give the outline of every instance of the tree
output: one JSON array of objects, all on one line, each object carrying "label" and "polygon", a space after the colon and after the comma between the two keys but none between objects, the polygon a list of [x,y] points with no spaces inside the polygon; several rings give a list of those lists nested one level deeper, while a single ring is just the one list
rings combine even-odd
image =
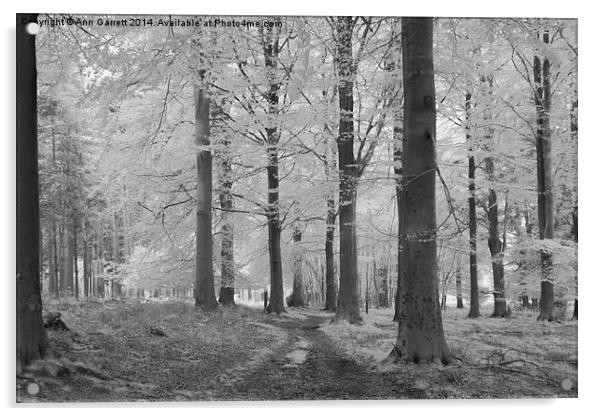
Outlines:
[{"label": "tree", "polygon": [[466,120],[467,124],[466,129],[466,139],[468,146],[468,164],[469,196],[468,200],[469,210],[469,235],[470,251],[469,258],[470,280],[470,308],[468,318],[477,318],[480,316],[479,305],[478,265],[477,254],[477,225],[476,212],[475,189],[475,174],[476,168],[474,152],[474,144],[472,138],[470,117],[472,104],[472,95],[466,92],[465,102]]},{"label": "tree", "polygon": [[494,306],[493,317],[505,317],[507,312],[505,293],[504,268],[504,249],[500,236],[499,228],[498,201],[497,192],[495,188],[496,177],[495,172],[494,145],[494,136],[495,130],[489,126],[492,121],[491,98],[493,95],[493,76],[481,76],[481,86],[484,91],[483,98],[487,97],[483,117],[485,124],[484,147],[488,155],[484,159],[486,178],[489,184],[488,197],[488,202],[485,208],[488,221],[488,245],[491,256],[494,286]]},{"label": "tree", "polygon": [[296,307],[302,307],[306,305],[305,296],[305,289],[303,273],[303,254],[301,245],[302,237],[302,232],[298,225],[295,225],[293,232],[293,286],[292,301],[291,306]]},{"label": "tree", "polygon": [[402,160],[402,194],[403,206],[398,210],[399,222],[403,224],[403,232],[399,237],[402,241],[403,257],[399,312],[399,323],[396,344],[390,355],[391,359],[413,362],[450,362],[452,358],[444,337],[439,299],[437,268],[437,235],[435,186],[436,176],[436,107],[433,56],[433,18],[402,18],[402,29],[403,93],[404,98]]},{"label": "tree", "polygon": [[[539,56],[535,54],[533,62],[533,77],[536,87],[534,98],[536,109],[536,136],[537,170],[538,211],[539,235],[540,240],[554,238],[553,175],[552,164],[552,142],[550,126],[551,93],[550,88],[550,62],[546,54],[543,60],[543,66]],[[554,301],[554,285],[552,281],[552,271],[553,261],[552,254],[549,250],[541,249],[541,268],[542,272],[540,306],[539,320],[556,320]],[[549,44],[549,32],[544,28],[543,37],[543,44]]]},{"label": "tree", "polygon": [[44,356],[48,347],[48,339],[43,325],[39,267],[39,242],[40,228],[38,182],[37,88],[37,80],[35,36],[27,33],[25,23],[37,21],[37,14],[17,14],[16,24],[17,30],[16,52],[17,96],[16,108],[17,120],[16,124],[17,134],[17,202],[16,213],[17,236],[16,249],[17,254],[16,265],[16,290],[17,300],[16,315],[17,319],[16,350],[17,373],[21,373],[25,366],[34,360]]},{"label": "tree", "polygon": [[353,86],[355,70],[352,49],[352,38],[354,22],[353,17],[338,17],[336,21],[336,63],[340,82],[338,90],[339,96],[339,108],[340,114],[338,143],[339,171],[339,207],[340,249],[340,284],[337,310],[334,318],[334,322],[344,320],[352,323],[362,323],[357,257],[356,214],[356,164],[354,156],[354,107]]},{"label": "tree", "polygon": [[234,227],[233,216],[232,177],[230,141],[225,138],[221,140],[222,147],[219,155],[221,171],[219,180],[220,184],[219,199],[220,203],[222,227],[221,228],[221,284],[219,298],[219,303],[225,306],[235,306],[234,295],[235,272],[234,251]]},{"label": "tree", "polygon": [[280,27],[260,29],[260,33],[262,44],[268,84],[267,100],[268,104],[268,124],[265,129],[266,133],[268,163],[267,167],[268,185],[268,206],[267,210],[268,230],[268,245],[270,268],[270,297],[267,312],[280,313],[285,312],[282,267],[281,242],[281,225],[279,203],[279,179],[278,146],[280,135],[277,119],[279,112],[279,95],[280,83],[277,78],[278,59],[280,48]]},{"label": "tree", "polygon": [[210,101],[207,94],[204,76],[204,71],[200,71],[201,84],[195,88],[195,132],[196,144],[201,147],[197,154],[197,217],[196,240],[196,282],[195,305],[207,310],[215,310],[218,306],[215,295],[213,268],[212,202],[212,154],[208,147],[210,143],[209,137],[210,131],[209,119],[210,109]]}]

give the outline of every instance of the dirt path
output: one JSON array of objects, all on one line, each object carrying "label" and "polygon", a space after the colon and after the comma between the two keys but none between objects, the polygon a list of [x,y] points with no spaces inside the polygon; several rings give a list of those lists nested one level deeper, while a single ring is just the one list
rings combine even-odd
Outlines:
[{"label": "dirt path", "polygon": [[338,399],[386,399],[419,398],[421,393],[401,382],[392,374],[376,372],[367,365],[363,365],[353,360],[342,351],[332,344],[327,335],[317,329],[331,318],[304,310],[306,321],[301,321],[297,318],[290,318],[285,314],[281,316],[275,316],[270,320],[272,324],[286,330],[288,338],[284,344],[275,350],[257,367],[240,373],[232,382],[224,385],[212,395],[215,400],[307,400]]}]

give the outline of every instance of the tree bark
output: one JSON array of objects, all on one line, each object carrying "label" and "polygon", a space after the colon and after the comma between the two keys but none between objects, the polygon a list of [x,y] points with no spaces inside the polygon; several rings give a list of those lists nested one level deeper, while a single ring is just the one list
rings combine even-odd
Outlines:
[{"label": "tree bark", "polygon": [[325,275],[326,285],[325,306],[325,310],[332,312],[336,311],[337,297],[337,284],[334,269],[334,238],[336,215],[334,199],[330,198],[327,201],[328,213],[327,211],[326,226],[325,257]]},{"label": "tree bark", "polygon": [[296,226],[293,231],[293,285],[292,302],[291,306],[296,307],[306,307],[304,278],[302,269],[303,263],[303,256],[302,249],[300,246],[302,239],[302,235],[301,230]]},{"label": "tree bark", "polygon": [[475,175],[476,167],[474,153],[474,145],[471,132],[471,117],[472,98],[470,93],[466,93],[466,137],[469,155],[468,159],[469,165],[468,169],[469,189],[469,196],[468,200],[469,210],[469,236],[470,250],[469,259],[470,281],[470,308],[468,318],[476,318],[480,317],[478,275],[477,248],[477,229],[476,212],[475,189]]},{"label": "tree bark", "polygon": [[[534,99],[536,107],[536,142],[537,164],[538,200],[539,239],[550,239],[554,238],[553,187],[552,156],[552,148],[550,124],[551,93],[550,88],[550,63],[547,57],[544,57],[542,68],[540,57],[535,55],[533,67],[535,84],[537,85]],[[542,274],[540,304],[538,320],[556,320],[554,301],[554,287],[552,279],[552,270],[553,262],[552,253],[546,250],[541,250],[541,266]],[[544,45],[549,43],[549,33],[544,29],[543,38]]]},{"label": "tree bark", "polygon": [[37,14],[16,14],[16,56],[17,68],[16,93],[17,169],[16,222],[17,234],[16,251],[17,255],[16,264],[16,352],[17,374],[21,373],[27,364],[44,356],[48,346],[48,341],[42,318],[42,302],[40,290],[39,259],[39,239],[40,229],[39,206],[38,151],[37,118],[37,76],[35,46],[35,37],[25,32],[25,23],[37,21]]},{"label": "tree bark", "polygon": [[352,46],[353,17],[338,17],[336,31],[336,64],[339,77],[339,136],[337,140],[339,163],[339,200],[340,284],[337,309],[333,322],[338,322],[343,320],[353,324],[362,323],[361,306],[357,257],[356,218],[356,166],[354,154],[354,108],[353,85],[355,72],[353,59]]},{"label": "tree bark", "polygon": [[404,209],[399,211],[400,221],[403,225],[403,232],[400,238],[403,244],[402,287],[400,299],[400,317],[396,344],[390,355],[392,359],[410,362],[437,362],[448,363],[453,359],[445,341],[440,308],[437,268],[436,215],[435,183],[436,179],[436,104],[433,61],[433,18],[402,18],[403,89],[404,97],[402,163],[402,189]]},{"label": "tree bark", "polygon": [[221,168],[220,179],[220,193],[219,197],[221,212],[221,219],[222,223],[221,232],[221,283],[219,299],[218,302],[224,306],[235,306],[234,294],[235,278],[234,245],[233,215],[232,212],[233,207],[232,188],[232,175],[230,149],[229,150],[230,142],[226,139],[221,140],[222,149],[219,153],[220,164]]},{"label": "tree bark", "polygon": [[280,137],[280,131],[278,127],[280,81],[277,78],[277,72],[279,49],[279,42],[280,28],[266,28],[265,32],[261,28],[262,43],[269,90],[267,94],[268,108],[268,123],[265,129],[267,137],[267,150],[268,164],[267,168],[268,184],[268,206],[267,210],[268,230],[268,246],[270,266],[270,294],[269,303],[266,309],[267,313],[280,313],[285,312],[281,251],[281,225],[279,203],[279,173],[278,144]]},{"label": "tree bark", "polygon": [[462,278],[462,275],[461,268],[458,266],[455,273],[456,281],[456,299],[457,307],[458,309],[462,309],[464,307],[463,302]]},{"label": "tree bark", "polygon": [[197,154],[197,214],[196,237],[196,278],[195,305],[205,310],[214,310],[218,308],[215,292],[213,268],[212,200],[212,154],[208,147],[210,143],[209,138],[209,127],[210,101],[203,86],[195,88],[195,134],[196,144],[202,147]]}]

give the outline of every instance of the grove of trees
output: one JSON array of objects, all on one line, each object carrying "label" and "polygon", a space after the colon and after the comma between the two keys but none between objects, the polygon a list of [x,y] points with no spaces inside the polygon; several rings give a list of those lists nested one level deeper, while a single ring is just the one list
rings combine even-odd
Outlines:
[{"label": "grove of trees", "polygon": [[[441,312],[451,294],[458,309],[468,304],[467,317],[506,317],[515,308],[534,308],[542,321],[564,320],[569,300],[577,317],[577,20],[362,17],[235,17],[251,26],[207,25],[214,17],[176,16],[136,16],[147,23],[140,26],[87,25],[85,21],[111,21],[111,16],[18,15],[17,167],[17,275],[18,359],[23,365],[44,354],[47,343],[42,325],[41,298],[191,298],[205,311],[260,299],[267,290],[266,313],[285,313],[289,307],[317,306],[333,313],[333,321],[360,325],[371,308],[394,308],[400,331],[391,358],[414,362],[453,361],[444,336]],[[20,18],[74,18],[76,25],[47,27],[34,37],[25,32]]]}]

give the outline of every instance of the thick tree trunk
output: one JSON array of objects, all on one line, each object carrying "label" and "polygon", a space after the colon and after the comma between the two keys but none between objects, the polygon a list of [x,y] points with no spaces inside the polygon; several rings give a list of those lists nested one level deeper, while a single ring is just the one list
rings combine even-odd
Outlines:
[{"label": "thick tree trunk", "polygon": [[436,104],[433,61],[433,18],[402,18],[404,108],[403,123],[402,174],[403,210],[399,211],[400,221],[403,225],[403,233],[400,237],[404,252],[402,270],[400,305],[400,316],[397,340],[390,357],[394,359],[409,362],[437,362],[448,363],[453,359],[447,347],[444,335],[440,307],[437,269],[436,214],[436,197],[435,192],[436,170]]},{"label": "thick tree trunk", "polygon": [[354,155],[354,109],[353,86],[355,71],[352,50],[353,17],[337,17],[336,50],[336,62],[339,78],[339,108],[340,112],[338,146],[339,166],[339,199],[340,283],[337,310],[333,320],[337,322],[342,320],[355,324],[362,323],[360,294],[357,258],[356,216],[356,167]]},{"label": "thick tree trunk", "polygon": [[303,261],[303,256],[302,249],[300,246],[302,239],[302,234],[299,228],[295,227],[293,231],[293,242],[294,246],[293,251],[293,285],[292,302],[291,306],[296,307],[306,307],[304,278],[302,269]]},{"label": "thick tree trunk", "polygon": [[220,183],[220,193],[219,197],[221,212],[222,227],[221,228],[221,283],[219,299],[219,303],[225,306],[235,306],[234,296],[235,276],[234,247],[233,213],[232,183],[231,158],[229,151],[230,142],[225,139],[221,141],[223,147],[219,154],[221,164]]},{"label": "thick tree trunk", "polygon": [[268,230],[268,247],[270,266],[270,290],[269,303],[266,308],[267,313],[285,313],[281,250],[281,227],[279,203],[279,173],[278,144],[280,137],[280,131],[278,127],[280,82],[277,77],[277,73],[279,49],[280,28],[267,28],[264,30],[260,29],[268,86],[267,98],[268,104],[268,123],[265,128],[267,139],[267,152],[268,164],[267,168],[268,184],[268,206],[267,210]]},{"label": "thick tree trunk", "polygon": [[35,37],[25,32],[25,23],[37,21],[37,14],[17,14],[16,31],[17,93],[16,97],[17,165],[16,225],[17,229],[16,258],[16,352],[17,374],[21,373],[25,366],[34,360],[43,357],[48,346],[48,342],[42,319],[42,302],[40,290],[39,259],[39,235],[40,231],[39,208],[38,151],[37,122],[37,77],[35,47]]},{"label": "thick tree trunk", "polygon": [[281,225],[279,213],[279,177],[277,147],[270,147],[268,150],[268,201],[269,205],[268,210],[268,243],[270,266],[270,285],[271,287],[269,301],[267,308],[267,313],[280,313],[285,312],[281,252]]},{"label": "thick tree trunk", "polygon": [[209,118],[210,102],[205,90],[201,88],[195,88],[195,136],[197,145],[202,146],[197,155],[197,215],[196,238],[196,278],[195,305],[206,310],[215,310],[218,306],[215,293],[213,266],[212,203],[212,158],[211,151],[206,147],[210,145],[209,136]]},{"label": "thick tree trunk", "polygon": [[466,132],[466,137],[469,155],[468,160],[469,164],[468,168],[469,190],[469,196],[468,200],[469,210],[469,236],[470,250],[469,259],[470,281],[470,308],[468,318],[476,318],[480,317],[479,302],[478,271],[477,252],[477,229],[476,212],[475,189],[475,175],[476,167],[474,153],[474,145],[471,132],[470,117],[472,104],[471,101],[471,93],[466,93],[466,119],[467,123]]},{"label": "thick tree trunk", "polygon": [[[543,69],[539,56],[535,56],[533,68],[534,72],[534,80],[537,85],[537,89],[535,93],[536,117],[537,124],[536,135],[538,198],[538,211],[539,233],[540,240],[554,238],[553,187],[552,156],[552,148],[550,124],[551,94],[550,87],[550,61],[544,57]],[[552,268],[553,262],[552,253],[546,250],[541,250],[541,258],[542,278],[541,283],[540,310],[537,320],[556,320],[554,301],[554,285],[552,279]],[[549,43],[549,35],[546,29],[543,35],[543,43]]]}]

